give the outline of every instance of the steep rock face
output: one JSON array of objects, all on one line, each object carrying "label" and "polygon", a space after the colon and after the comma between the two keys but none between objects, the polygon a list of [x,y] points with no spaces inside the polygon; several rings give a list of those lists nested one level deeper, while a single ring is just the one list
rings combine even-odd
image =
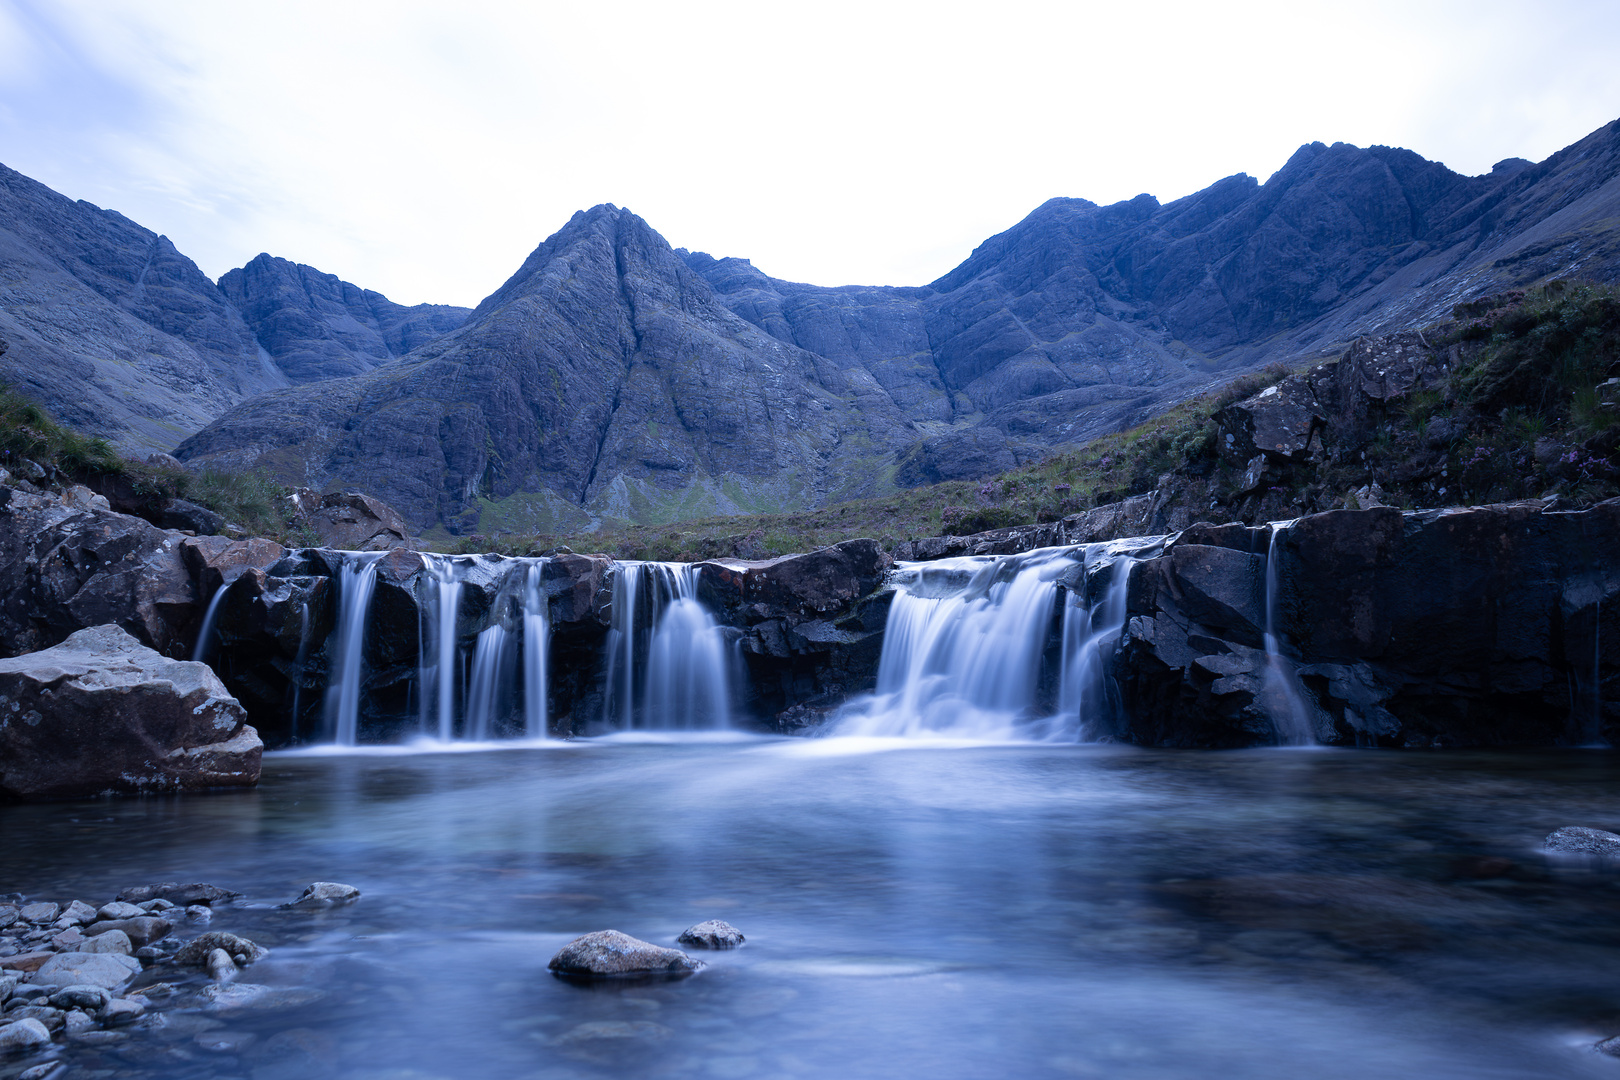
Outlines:
[{"label": "steep rock face", "polygon": [[205,275],[167,240],[110,211],[69,199],[0,165],[0,334],[10,345],[0,362],[0,377],[40,400],[62,421],[84,431],[104,435],[132,450],[169,450],[182,437],[246,396],[286,384],[286,376],[262,353],[246,324]]},{"label": "steep rock face", "polygon": [[606,205],[581,214],[537,249],[510,280],[476,309],[466,326],[417,350],[403,361],[349,380],[268,394],[245,404],[184,444],[177,453],[190,462],[270,466],[319,488],[334,478],[380,494],[415,523],[443,522],[460,531],[499,526],[536,529],[583,523],[585,512],[659,520],[702,512],[749,510],[805,505],[871,490],[889,429],[907,426],[893,410],[864,418],[849,400],[826,388],[817,356],[774,340],[731,313],[645,222],[626,211]]},{"label": "steep rock face", "polygon": [[393,303],[379,293],[363,289],[308,266],[262,254],[244,266],[226,273],[219,281],[219,290],[241,313],[263,347],[294,384],[362,374],[462,325],[470,309],[444,305],[423,304],[409,307]]}]

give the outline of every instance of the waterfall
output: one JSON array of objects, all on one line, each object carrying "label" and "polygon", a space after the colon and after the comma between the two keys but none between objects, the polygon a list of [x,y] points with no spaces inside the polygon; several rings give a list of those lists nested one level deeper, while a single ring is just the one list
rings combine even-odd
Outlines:
[{"label": "waterfall", "polygon": [[1079,741],[1095,741],[1113,733],[1120,714],[1119,690],[1110,670],[1124,632],[1128,611],[1129,581],[1136,560],[1122,554],[1107,562],[1087,564],[1085,583],[1104,570],[1110,575],[1099,604],[1088,603],[1086,588],[1070,590],[1063,617],[1063,642],[1059,708],[1049,735]]},{"label": "waterfall", "polygon": [[1262,702],[1272,721],[1278,742],[1283,745],[1313,745],[1315,741],[1310,708],[1307,703],[1292,660],[1282,653],[1277,614],[1281,596],[1280,569],[1277,553],[1278,538],[1293,522],[1272,522],[1268,547],[1266,572],[1264,641],[1267,663]]},{"label": "waterfall", "polygon": [[196,662],[205,662],[212,646],[218,612],[228,589],[228,584],[222,583],[210,599],[191,659]]},{"label": "waterfall", "polygon": [[356,745],[364,662],[363,651],[367,616],[376,578],[378,564],[384,553],[345,552],[340,570],[337,615],[338,627],[326,697],[326,724],[338,745]]},{"label": "waterfall", "polygon": [[548,731],[548,661],[550,632],[548,599],[542,589],[543,562],[527,564],[524,577],[522,617],[523,636],[524,726],[526,737],[543,738]]},{"label": "waterfall", "polygon": [[1013,738],[1041,734],[1040,675],[1058,593],[1057,577],[1075,564],[1069,550],[1047,549],[1016,556],[958,558],[901,567],[887,623],[875,694],[847,709],[838,726],[838,734],[878,736],[944,735],[973,738]]},{"label": "waterfall", "polygon": [[421,642],[419,661],[419,697],[423,733],[449,742],[454,732],[457,658],[457,624],[462,586],[460,568],[454,558],[424,554],[427,587],[419,598]]},{"label": "waterfall", "polygon": [[[459,738],[478,742],[520,732],[531,739],[545,737],[547,726],[549,619],[543,576],[547,559],[489,559],[424,556],[428,567],[421,595],[422,642],[419,663],[422,732],[446,742]],[[462,595],[472,575],[487,581],[490,566],[508,565],[496,585],[484,626],[477,634],[466,676],[458,631]],[[465,691],[458,711],[458,685]],[[521,715],[521,727],[512,721]]]},{"label": "waterfall", "polygon": [[622,730],[645,728],[672,730],[719,729],[730,727],[734,645],[697,598],[698,568],[687,564],[647,562],[621,562],[616,565],[608,654],[606,720]]}]

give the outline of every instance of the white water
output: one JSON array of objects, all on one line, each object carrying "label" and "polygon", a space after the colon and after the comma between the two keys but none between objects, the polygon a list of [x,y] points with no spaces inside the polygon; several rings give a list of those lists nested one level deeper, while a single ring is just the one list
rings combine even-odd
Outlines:
[{"label": "white water", "polygon": [[612,625],[608,639],[607,699],[603,718],[621,730],[716,730],[730,728],[735,646],[697,598],[698,567],[686,564],[647,562],[617,562],[613,590]]},{"label": "white water", "polygon": [[1280,562],[1277,556],[1277,539],[1293,522],[1272,522],[1267,554],[1264,640],[1267,663],[1262,702],[1272,721],[1278,744],[1292,746],[1315,745],[1311,712],[1292,660],[1283,654],[1277,616],[1281,597]]},{"label": "white water", "polygon": [[198,636],[191,659],[195,662],[206,662],[214,641],[215,628],[218,612],[228,588],[228,583],[222,583],[212,597],[207,607],[201,629]]},{"label": "white water", "polygon": [[1116,556],[1111,562],[1087,566],[1087,579],[1104,567],[1110,575],[1100,606],[1089,605],[1083,592],[1071,590],[1064,614],[1062,667],[1058,718],[1051,735],[1080,741],[1096,741],[1113,733],[1122,710],[1119,692],[1110,670],[1126,626],[1129,580],[1136,561],[1126,556]]},{"label": "white water", "polygon": [[478,632],[467,668],[458,633],[461,603],[469,576],[480,564],[478,559],[426,556],[429,571],[421,596],[422,640],[419,668],[422,734],[444,744],[458,739],[482,742],[520,732],[529,740],[546,736],[550,629],[547,596],[542,585],[546,559],[501,560],[507,564],[482,629]]},{"label": "white water", "polygon": [[338,575],[337,633],[326,697],[326,726],[337,745],[352,746],[357,742],[359,710],[362,690],[364,661],[363,654],[367,617],[376,579],[377,565],[384,553],[354,553],[346,553]]}]

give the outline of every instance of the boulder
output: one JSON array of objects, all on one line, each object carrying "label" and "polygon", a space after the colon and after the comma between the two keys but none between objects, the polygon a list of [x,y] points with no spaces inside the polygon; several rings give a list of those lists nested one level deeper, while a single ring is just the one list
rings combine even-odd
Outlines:
[{"label": "boulder", "polygon": [[114,625],[75,632],[56,648],[0,661],[0,794],[16,798],[86,796],[108,791],[192,790],[257,783],[263,747],[239,705],[207,665],[167,659]]},{"label": "boulder", "polygon": [[193,533],[199,536],[216,535],[222,532],[225,527],[225,521],[222,515],[190,501],[178,498],[170,498],[164,505],[157,523],[161,528]]},{"label": "boulder", "polygon": [[685,976],[706,966],[678,950],[661,947],[629,936],[615,930],[605,930],[585,935],[565,945],[549,962],[548,969],[561,976],[588,978],[639,976]]},{"label": "boulder", "polygon": [[242,894],[210,884],[163,882],[125,889],[117,895],[117,900],[136,905],[140,905],[155,900],[162,900],[174,906],[211,905],[232,900],[237,898]]},{"label": "boulder", "polygon": [[142,947],[166,937],[173,929],[173,923],[158,916],[141,915],[133,918],[100,921],[85,928],[84,933],[93,939],[105,934],[117,932],[125,935],[134,946]]},{"label": "boulder", "polygon": [[57,954],[38,968],[29,979],[32,983],[44,986],[63,987],[89,985],[102,987],[110,991],[115,991],[125,985],[142,970],[140,962],[132,957],[114,954],[73,952]]},{"label": "boulder", "polygon": [[327,493],[301,522],[319,538],[319,546],[345,551],[375,551],[407,546],[411,530],[401,515],[381,500],[357,491]]},{"label": "boulder", "polygon": [[287,549],[278,543],[260,538],[234,540],[218,535],[199,536],[180,541],[181,558],[195,578],[201,595],[212,597],[217,590],[231,583],[249,569],[265,569],[279,562],[287,553]]},{"label": "boulder", "polygon": [[1566,826],[1554,831],[1544,841],[1544,849],[1550,853],[1620,860],[1620,835],[1600,829],[1577,826]]},{"label": "boulder", "polygon": [[169,655],[188,655],[202,610],[192,578],[180,555],[181,534],[166,532],[137,517],[97,509],[73,510],[57,500],[12,489],[2,489],[7,497],[0,506],[0,650],[14,655],[54,646],[76,631],[109,623],[121,627],[143,644]]},{"label": "boulder", "polygon": [[133,955],[135,946],[129,934],[121,929],[112,928],[84,939],[78,946],[76,951],[88,953],[110,953],[122,955]]},{"label": "boulder", "polygon": [[733,926],[723,920],[708,920],[687,928],[678,938],[679,943],[694,947],[712,949],[729,949],[741,946],[746,940],[743,934]]},{"label": "boulder", "polygon": [[205,967],[212,952],[216,949],[224,950],[232,959],[242,957],[241,963],[253,963],[269,955],[269,950],[244,937],[222,931],[209,931],[189,942],[175,955],[174,962],[180,966]]}]

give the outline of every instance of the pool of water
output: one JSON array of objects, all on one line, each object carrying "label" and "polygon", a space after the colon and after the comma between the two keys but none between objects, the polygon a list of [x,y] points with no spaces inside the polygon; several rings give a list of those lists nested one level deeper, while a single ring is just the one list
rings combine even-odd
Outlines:
[{"label": "pool of water", "polygon": [[[1620,1077],[1620,1064],[1589,1049],[1620,1026],[1620,877],[1546,861],[1537,847],[1559,825],[1620,826],[1620,760],[1604,751],[1517,754],[1320,751],[1209,752],[750,738],[585,741],[483,751],[269,756],[257,791],[201,797],[105,800],[0,809],[1,890],[104,902],[123,887],[157,880],[209,881],[244,892],[246,905],[220,909],[211,928],[242,932],[273,949],[242,981],[296,989],[261,1009],[219,1014],[183,1009],[116,1046],[64,1048],[72,1076],[302,1078],[828,1077],[1393,1078]],[[576,935],[607,927],[662,944],[707,918],[728,919],[749,937],[740,951],[702,954],[709,968],[680,982],[591,987],[558,981],[545,971],[550,955]],[[312,880],[344,881],[365,891],[357,906],[318,914],[274,910]]]}]

